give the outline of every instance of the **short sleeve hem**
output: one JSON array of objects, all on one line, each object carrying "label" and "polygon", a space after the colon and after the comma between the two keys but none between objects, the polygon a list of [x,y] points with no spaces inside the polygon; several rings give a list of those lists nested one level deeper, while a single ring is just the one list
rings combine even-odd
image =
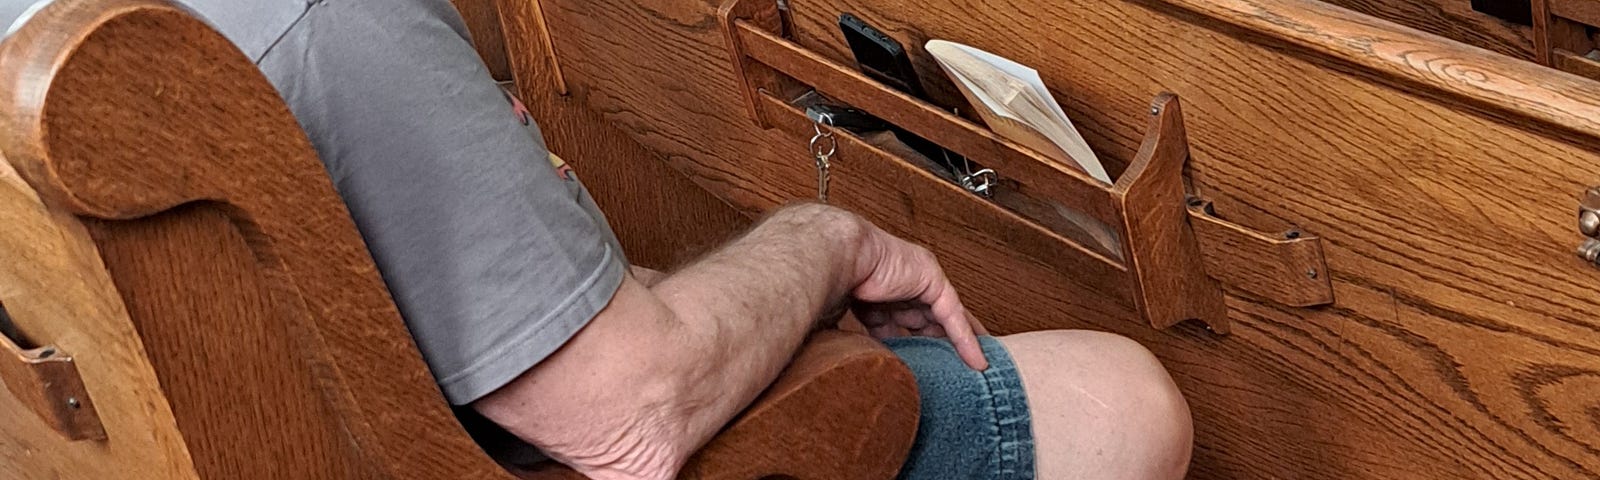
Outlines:
[{"label": "short sleeve hem", "polygon": [[553,353],[574,336],[608,305],[625,278],[627,269],[620,253],[608,245],[605,249],[602,261],[559,307],[549,312],[542,318],[530,318],[520,323],[521,327],[501,337],[469,366],[457,372],[440,372],[440,386],[451,405],[467,405],[508,384]]}]

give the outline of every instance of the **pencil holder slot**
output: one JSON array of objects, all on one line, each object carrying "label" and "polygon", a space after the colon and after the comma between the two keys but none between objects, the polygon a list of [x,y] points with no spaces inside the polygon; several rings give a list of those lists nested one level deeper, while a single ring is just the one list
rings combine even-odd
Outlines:
[{"label": "pencil holder slot", "polygon": [[[1292,294],[1295,306],[1331,302],[1331,285],[1322,259],[1320,239],[1302,234],[1288,240],[1254,233],[1189,206],[1183,175],[1189,152],[1180,101],[1175,94],[1160,94],[1149,107],[1149,127],[1138,152],[1115,183],[1108,184],[947,111],[882,84],[857,71],[781,36],[781,16],[771,0],[728,0],[718,11],[752,120],[764,128],[778,128],[799,137],[810,136],[813,126],[796,100],[809,91],[856,108],[1004,174],[1008,185],[1024,196],[1056,203],[1084,218],[1102,225],[1115,239],[1109,252],[1080,236],[1066,235],[974,195],[960,196],[961,210],[973,215],[992,215],[978,223],[998,232],[995,237],[1014,245],[1011,251],[1032,257],[1066,274],[1082,278],[1085,285],[1137,312],[1154,328],[1165,328],[1187,320],[1200,320],[1218,334],[1230,331],[1220,279],[1247,278],[1242,290],[1274,299]],[[859,161],[887,162],[897,169],[923,169],[921,164],[848,135],[845,150],[865,150]],[[1269,272],[1294,272],[1306,267],[1322,269],[1316,278],[1259,278],[1233,272],[1232,264],[1251,269],[1267,263]],[[1203,216],[1208,237],[1229,240],[1217,243],[1223,250],[1204,251],[1191,224],[1191,216]],[[1294,255],[1230,262],[1234,251],[1293,251]],[[950,189],[962,190],[946,182],[938,182]]]}]

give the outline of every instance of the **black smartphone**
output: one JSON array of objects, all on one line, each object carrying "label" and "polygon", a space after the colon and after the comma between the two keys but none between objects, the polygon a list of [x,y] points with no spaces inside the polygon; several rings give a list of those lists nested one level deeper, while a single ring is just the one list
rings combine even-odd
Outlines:
[{"label": "black smartphone", "polygon": [[917,98],[925,98],[925,93],[906,50],[902,44],[850,13],[842,13],[839,18],[839,24],[845,38],[861,70],[874,79],[892,86]]},{"label": "black smartphone", "polygon": [[[850,13],[842,13],[839,18],[839,25],[861,71],[868,76],[922,100],[929,100],[903,44]],[[930,141],[897,127],[891,126],[891,130],[905,144],[943,167],[957,180],[968,174],[967,170],[981,168],[973,166],[966,159],[955,153],[947,150]]]}]

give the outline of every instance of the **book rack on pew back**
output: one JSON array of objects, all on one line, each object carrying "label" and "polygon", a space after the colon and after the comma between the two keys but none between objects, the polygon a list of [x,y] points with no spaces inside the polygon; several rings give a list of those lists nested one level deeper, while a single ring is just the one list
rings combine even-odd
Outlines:
[{"label": "book rack on pew back", "polygon": [[[1278,236],[1264,235],[1218,218],[1209,208],[1190,208],[1207,202],[1186,196],[1184,170],[1190,154],[1178,96],[1162,93],[1151,103],[1149,126],[1139,151],[1111,185],[928,103],[898,91],[780,36],[781,20],[775,3],[757,0],[727,0],[718,12],[753,121],[763,127],[781,129],[802,137],[812,132],[811,122],[792,100],[811,90],[858,108],[1001,172],[1020,194],[1056,201],[1108,227],[1121,242],[1121,250],[1105,256],[1081,239],[1055,230],[976,197],[961,208],[973,208],[973,220],[994,229],[1005,242],[1036,246],[1019,251],[1051,252],[1033,259],[1086,279],[1085,285],[1135,310],[1155,328],[1165,328],[1186,320],[1200,320],[1218,334],[1230,330],[1222,299],[1223,284],[1290,306],[1303,307],[1333,303],[1332,290],[1318,237],[1299,232]],[[908,166],[914,163],[845,134],[850,150],[869,152],[873,160]],[[838,169],[864,168],[842,160]]]}]

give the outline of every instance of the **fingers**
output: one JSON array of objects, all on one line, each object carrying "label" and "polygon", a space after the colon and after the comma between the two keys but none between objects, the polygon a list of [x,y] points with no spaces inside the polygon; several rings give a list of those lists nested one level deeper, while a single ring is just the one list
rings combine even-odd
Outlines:
[{"label": "fingers", "polygon": [[943,327],[944,332],[948,337],[965,363],[975,370],[986,370],[988,363],[982,352],[974,327],[974,323],[968,316],[953,287],[947,280],[942,279],[936,288],[928,290],[923,300],[929,304],[935,322]]},{"label": "fingers", "polygon": [[[948,337],[967,366],[977,370],[986,369],[988,364],[977,339],[978,332],[988,332],[970,318],[931,251],[877,231],[885,238],[879,257],[870,261],[875,265],[861,282],[854,287],[852,293],[857,300],[869,303],[901,304],[901,308],[883,305],[898,312],[878,316],[873,320],[861,319],[876,336],[889,330],[882,325],[895,325],[922,335]],[[880,310],[876,314],[887,313]]]}]

